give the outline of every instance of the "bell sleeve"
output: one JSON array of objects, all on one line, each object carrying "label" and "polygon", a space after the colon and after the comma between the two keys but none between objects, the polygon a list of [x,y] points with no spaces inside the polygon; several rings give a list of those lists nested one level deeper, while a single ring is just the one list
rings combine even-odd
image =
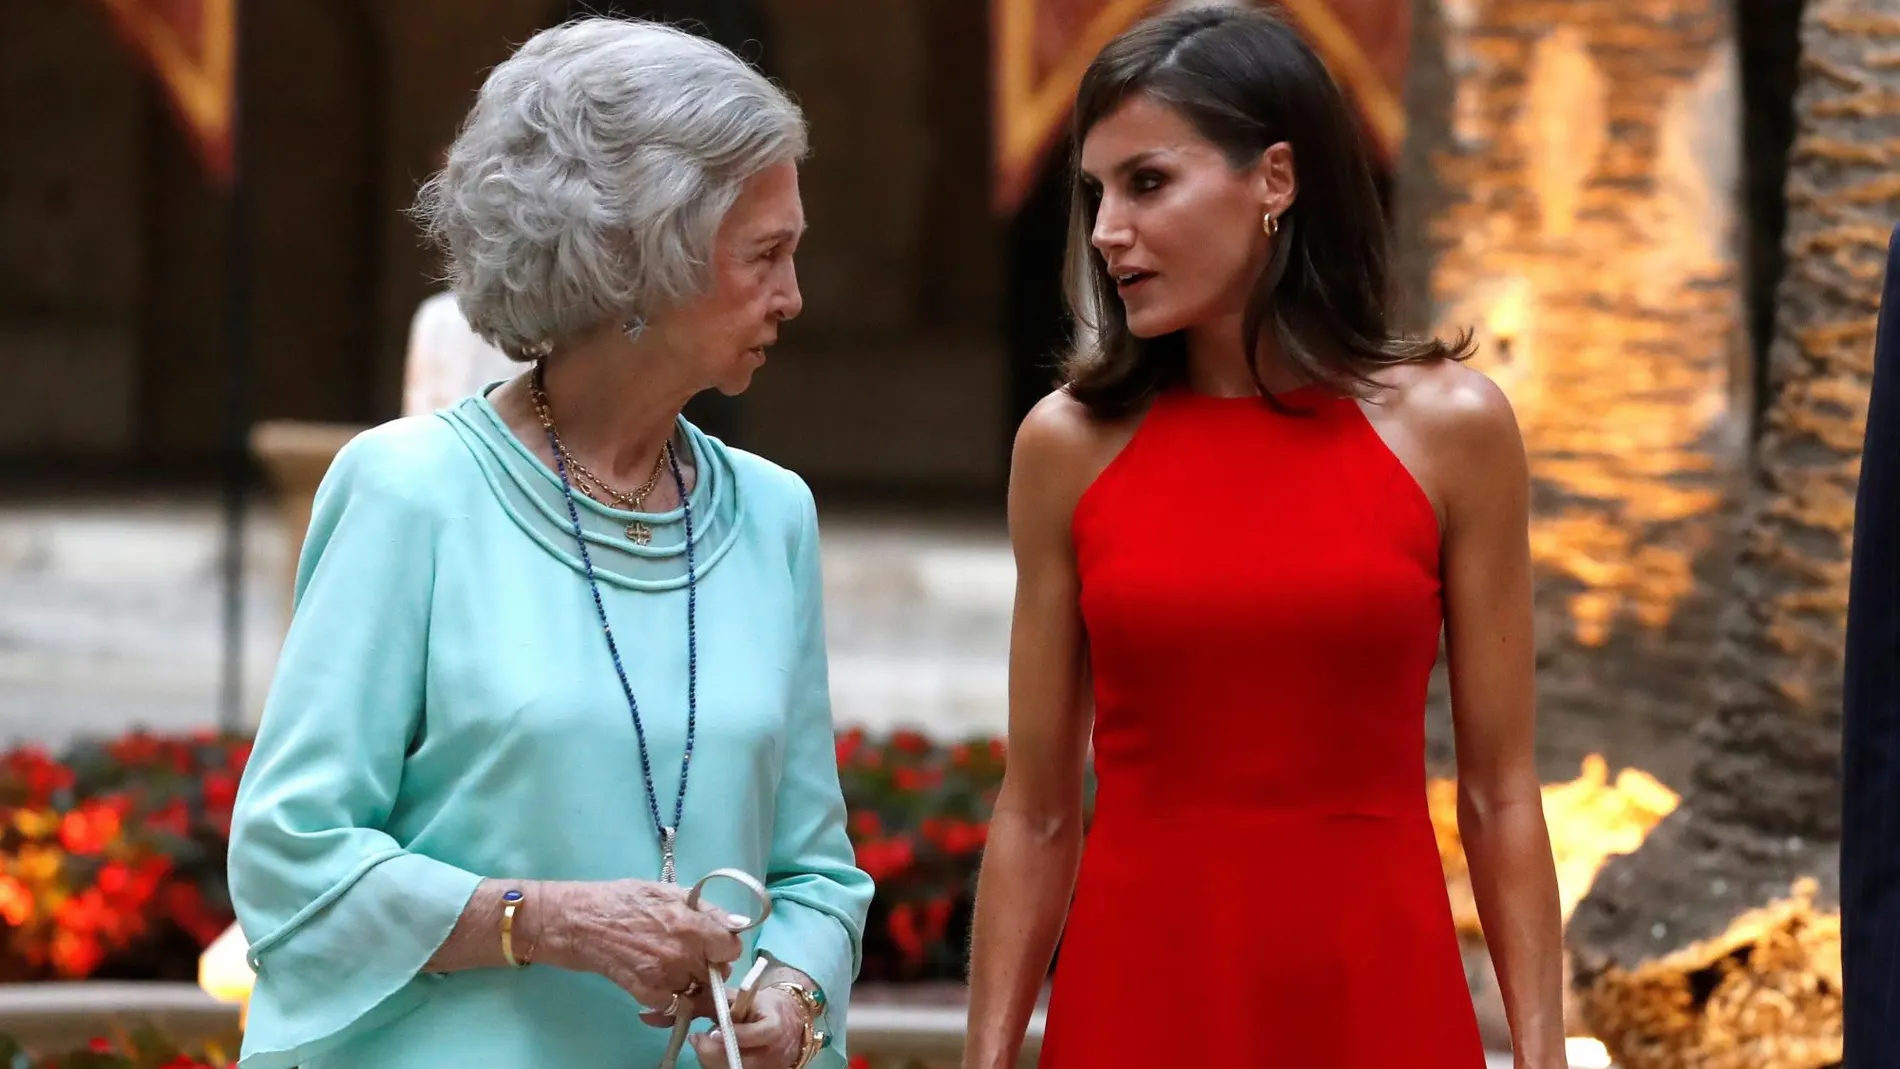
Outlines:
[{"label": "bell sleeve", "polygon": [[767,880],[774,910],[761,928],[758,947],[816,980],[828,1000],[824,1024],[835,1039],[812,1065],[840,1069],[846,1065],[844,1035],[850,988],[860,968],[862,933],[873,890],[872,878],[856,866],[839,779],[829,694],[816,511],[810,493],[801,483],[802,521],[792,564],[799,651],[793,672],[785,762],[778,789]]},{"label": "bell sleeve", "polygon": [[456,923],[481,878],[408,849],[382,830],[394,806],[408,746],[422,715],[434,561],[433,521],[403,477],[416,466],[391,427],[361,435],[341,451],[318,491],[296,578],[293,617],[233,812],[228,883],[257,977],[248,1014],[241,1069],[289,1069],[420,1006],[440,977],[421,972]]}]

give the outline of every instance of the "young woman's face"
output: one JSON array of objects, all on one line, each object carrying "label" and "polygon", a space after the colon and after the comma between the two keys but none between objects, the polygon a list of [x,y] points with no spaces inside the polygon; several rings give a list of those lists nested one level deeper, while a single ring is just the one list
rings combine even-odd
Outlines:
[{"label": "young woman's face", "polygon": [[1251,290],[1267,263],[1272,247],[1262,217],[1290,202],[1290,148],[1278,144],[1266,152],[1257,166],[1237,170],[1215,144],[1202,137],[1178,110],[1139,94],[1097,122],[1086,134],[1080,159],[1085,182],[1100,193],[1092,239],[1122,300],[1129,330],[1138,337],[1155,337],[1243,313]]}]

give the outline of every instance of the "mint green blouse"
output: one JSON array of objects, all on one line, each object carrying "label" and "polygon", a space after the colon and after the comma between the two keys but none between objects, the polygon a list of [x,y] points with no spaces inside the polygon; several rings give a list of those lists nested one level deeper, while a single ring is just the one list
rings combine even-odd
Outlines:
[{"label": "mint green blouse", "polygon": [[[543,967],[424,973],[482,877],[560,880],[657,879],[662,858],[644,792],[634,727],[594,611],[557,477],[516,439],[484,396],[449,409],[367,430],[340,452],[319,489],[297,573],[294,613],[233,815],[229,867],[231,895],[257,970],[240,1065],[246,1069],[467,1069],[486,1066],[653,1067],[666,1035],[639,1022],[635,1000],[602,977]],[[698,729],[677,854],[681,883],[726,866],[759,876],[775,900],[770,919],[748,936],[740,971],[760,949],[810,974],[826,991],[834,1042],[819,1064],[844,1065],[843,1025],[872,887],[847,838],[829,705],[816,520],[811,493],[796,475],[680,423],[699,475],[692,494],[697,581]],[[634,517],[578,499],[606,610],[646,727],[661,815],[670,820],[686,731],[687,646],[684,524],[680,512],[647,516],[652,544],[636,546],[625,532]]]}]

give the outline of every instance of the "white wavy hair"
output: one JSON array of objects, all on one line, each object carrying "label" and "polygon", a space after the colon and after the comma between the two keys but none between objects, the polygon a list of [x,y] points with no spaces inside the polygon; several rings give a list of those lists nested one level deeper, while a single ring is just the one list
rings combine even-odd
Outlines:
[{"label": "white wavy hair", "polygon": [[800,109],[762,74],[716,43],[667,26],[633,19],[584,18],[538,33],[488,75],[440,173],[423,185],[414,210],[429,237],[448,253],[447,280],[473,330],[508,354],[523,360],[538,347],[610,323],[647,318],[656,310],[704,291],[717,228],[747,180],[772,166],[801,159],[807,151],[807,129]]}]

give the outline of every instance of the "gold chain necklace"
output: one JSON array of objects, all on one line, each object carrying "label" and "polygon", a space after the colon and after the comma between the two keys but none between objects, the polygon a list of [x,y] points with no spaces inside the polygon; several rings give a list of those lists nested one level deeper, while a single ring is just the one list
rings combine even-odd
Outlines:
[{"label": "gold chain necklace", "polygon": [[[537,381],[530,384],[530,399],[541,425],[566,466],[575,476],[583,491],[602,504],[633,512],[643,512],[645,500],[655,488],[672,455],[671,441],[665,442],[646,481],[632,492],[616,489],[581,464],[567,448],[556,430],[547,396]],[[639,546],[650,545],[653,529],[642,521],[636,519],[626,529],[627,537]]]}]

